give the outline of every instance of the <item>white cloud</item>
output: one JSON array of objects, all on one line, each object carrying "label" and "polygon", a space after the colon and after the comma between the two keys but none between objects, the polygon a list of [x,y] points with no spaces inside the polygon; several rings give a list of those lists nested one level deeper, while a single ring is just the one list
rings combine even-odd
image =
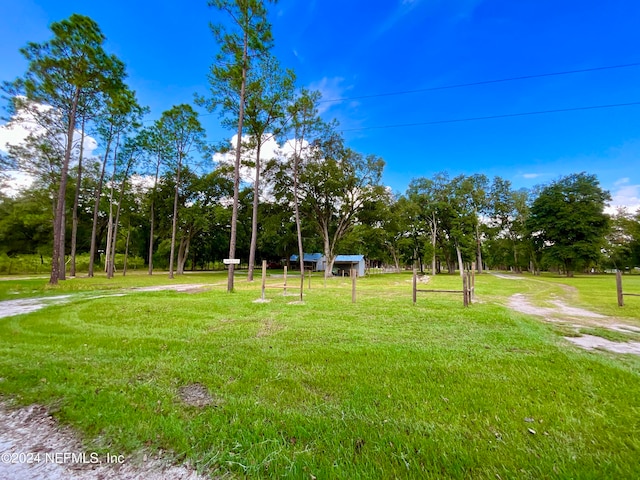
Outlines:
[{"label": "white cloud", "polygon": [[613,213],[620,207],[625,207],[630,212],[635,212],[640,211],[640,184],[631,184],[630,179],[625,177],[614,182],[615,189],[611,192],[612,198],[609,207],[606,208],[607,213]]},{"label": "white cloud", "polygon": [[[261,147],[260,153],[260,157],[262,164],[280,155],[280,147],[275,139],[270,135],[265,141]],[[232,150],[224,153],[215,153],[213,156],[213,163],[231,166],[235,163],[235,146],[237,143],[237,134],[231,138],[230,143]],[[245,165],[241,166],[240,174],[241,182],[249,184],[253,184],[255,180],[256,167]],[[255,163],[256,149],[243,149],[241,163]],[[250,137],[245,136],[242,141],[249,143]]]},{"label": "white cloud", "polygon": [[[10,122],[0,125],[0,152],[9,153],[9,146],[17,146],[23,144],[30,134],[38,135],[44,133],[44,129],[35,121],[33,114],[26,111],[21,111],[12,118]],[[29,175],[23,172],[17,171],[5,171],[8,176],[7,186],[2,190],[4,194],[11,196],[17,195],[20,190],[29,187],[33,182],[33,178]],[[83,155],[85,159],[94,156],[94,152],[98,147],[97,141],[89,135],[85,135],[83,143]],[[76,145],[76,155],[82,133],[78,130],[74,130],[74,141]],[[46,111],[52,108],[44,105],[39,105],[37,108],[42,111]],[[63,137],[59,140],[63,143]]]},{"label": "white cloud", "polygon": [[624,177],[614,182],[614,186],[621,186],[629,184],[630,180],[630,178],[628,177]]},{"label": "white cloud", "polygon": [[[37,135],[44,133],[44,129],[38,125],[34,118],[33,114],[27,111],[21,111],[12,118],[10,122],[0,125],[0,151],[8,152],[9,145],[21,145],[31,133]],[[85,134],[84,141],[84,155],[88,157],[93,155],[94,150],[98,147],[97,141],[92,137]],[[74,130],[74,142],[78,145],[82,133],[78,130]],[[42,111],[46,111],[51,109],[51,107],[39,104],[38,109]]]},{"label": "white cloud", "polygon": [[526,179],[535,179],[543,176],[546,174],[534,173],[524,173],[526,174],[522,174],[522,177]]},{"label": "white cloud", "polygon": [[320,80],[312,83],[308,87],[311,91],[316,90],[320,92],[322,96],[321,102],[318,108],[320,114],[324,113],[334,106],[340,103],[331,101],[344,98],[346,94],[352,87],[344,85],[345,78],[339,77],[332,77],[334,78],[325,77]]},{"label": "white cloud", "polygon": [[10,170],[5,172],[8,178],[4,186],[0,189],[4,195],[11,197],[16,197],[21,190],[27,188],[33,183],[32,177],[24,173],[14,170]]}]

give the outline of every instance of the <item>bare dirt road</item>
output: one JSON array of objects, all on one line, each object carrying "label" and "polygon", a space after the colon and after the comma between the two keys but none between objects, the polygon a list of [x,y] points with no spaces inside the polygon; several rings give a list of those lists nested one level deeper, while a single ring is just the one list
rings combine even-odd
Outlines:
[{"label": "bare dirt road", "polygon": [[[546,321],[572,327],[578,332],[581,328],[601,328],[622,333],[633,334],[640,333],[640,327],[631,324],[621,319],[610,317],[568,304],[569,300],[556,298],[548,302],[551,306],[544,306],[535,305],[527,295],[519,293],[509,297],[507,305],[513,310],[530,315],[541,317]],[[593,335],[583,335],[573,337],[563,337],[568,341],[582,348],[589,350],[605,350],[616,353],[626,353],[640,355],[640,342],[634,341],[621,342],[613,341]],[[524,280],[526,278],[506,275],[494,275],[499,278]],[[563,285],[564,291],[570,291],[571,287]]]},{"label": "bare dirt road", "polygon": [[[34,405],[21,408],[12,408],[8,402],[0,400],[0,480],[114,480],[201,480],[205,479],[187,466],[174,466],[162,458],[152,458],[144,454],[128,457],[117,453],[106,454],[86,451],[71,429],[60,427],[44,407]],[[57,296],[0,301],[0,318],[29,313],[53,305],[65,303],[77,299],[77,295],[61,295]],[[203,284],[177,284],[161,286],[135,288],[130,290],[81,297],[84,301],[111,296],[123,296],[128,293],[172,290],[188,293],[200,292],[211,286]]]},{"label": "bare dirt road", "polygon": [[148,457],[143,454],[130,458],[117,452],[106,453],[87,452],[71,430],[59,426],[44,407],[32,406],[14,409],[6,402],[0,402],[0,480],[93,480],[97,479],[110,480],[205,480],[196,471],[186,466],[173,466],[159,458]]}]

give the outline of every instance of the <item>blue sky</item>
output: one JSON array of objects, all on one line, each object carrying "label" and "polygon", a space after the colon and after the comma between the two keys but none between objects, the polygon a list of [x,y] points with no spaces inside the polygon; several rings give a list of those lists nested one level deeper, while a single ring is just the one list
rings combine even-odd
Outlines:
[{"label": "blue sky", "polygon": [[[284,66],[295,70],[299,85],[322,90],[325,99],[344,98],[348,100],[322,103],[325,118],[338,118],[349,146],[363,153],[380,155],[386,162],[384,181],[396,191],[404,192],[411,178],[439,172],[497,175],[512,181],[515,187],[531,187],[580,170],[597,174],[603,186],[611,191],[617,204],[640,205],[640,105],[427,125],[415,124],[560,109],[640,102],[640,65],[620,68],[395,95],[378,95],[540,74],[640,63],[640,2],[633,0],[393,0],[378,2],[342,0],[306,1],[282,0],[270,7],[276,54]],[[17,50],[29,41],[43,41],[50,37],[48,25],[75,12],[93,17],[108,38],[108,48],[127,64],[130,84],[154,119],[174,104],[192,102],[194,92],[207,93],[206,75],[217,49],[207,24],[219,21],[219,14],[203,1],[121,1],[100,2],[43,0],[8,0],[0,3],[0,80],[11,80],[24,72],[26,65]],[[232,134],[221,129],[216,114],[201,117],[210,141],[218,142]]]}]

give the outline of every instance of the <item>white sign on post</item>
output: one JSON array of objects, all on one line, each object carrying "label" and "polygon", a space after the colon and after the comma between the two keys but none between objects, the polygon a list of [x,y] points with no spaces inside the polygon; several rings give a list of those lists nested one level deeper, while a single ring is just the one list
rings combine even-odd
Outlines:
[{"label": "white sign on post", "polygon": [[238,265],[240,264],[240,259],[223,259],[223,263],[227,265],[231,264]]}]

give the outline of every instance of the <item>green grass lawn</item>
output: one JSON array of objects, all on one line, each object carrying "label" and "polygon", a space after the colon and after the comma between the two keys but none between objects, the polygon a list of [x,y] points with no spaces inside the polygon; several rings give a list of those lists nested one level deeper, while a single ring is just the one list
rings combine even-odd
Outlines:
[{"label": "green grass lawn", "polygon": [[[260,296],[260,280],[250,285],[240,276],[232,295],[221,285],[199,293],[127,291],[124,297],[91,298],[96,292],[171,282],[163,275],[69,280],[54,288],[45,287],[46,279],[0,281],[0,298],[77,293],[68,303],[0,321],[0,394],[18,404],[48,404],[57,418],[80,431],[88,449],[131,455],[138,451],[167,452],[178,462],[187,461],[206,473],[225,478],[579,478],[640,478],[640,357],[583,351],[567,343],[552,325],[505,308],[507,296],[524,291],[542,302],[551,294],[574,299],[575,305],[622,317],[640,325],[640,298],[631,298],[622,310],[616,305],[614,276],[566,279],[546,277],[506,280],[487,275],[476,277],[477,302],[465,310],[458,295],[419,294],[417,305],[412,305],[410,274],[378,275],[359,280],[357,304],[352,304],[350,279],[314,279],[302,305],[275,289],[267,290],[270,303],[254,303]],[[180,388],[196,383],[207,388],[212,402],[204,407],[187,406],[180,399]],[[223,284],[227,276],[221,273],[184,275],[172,282]],[[460,277],[443,275],[431,280],[429,288],[458,288]],[[640,291],[640,278],[630,280],[629,287]]]}]

